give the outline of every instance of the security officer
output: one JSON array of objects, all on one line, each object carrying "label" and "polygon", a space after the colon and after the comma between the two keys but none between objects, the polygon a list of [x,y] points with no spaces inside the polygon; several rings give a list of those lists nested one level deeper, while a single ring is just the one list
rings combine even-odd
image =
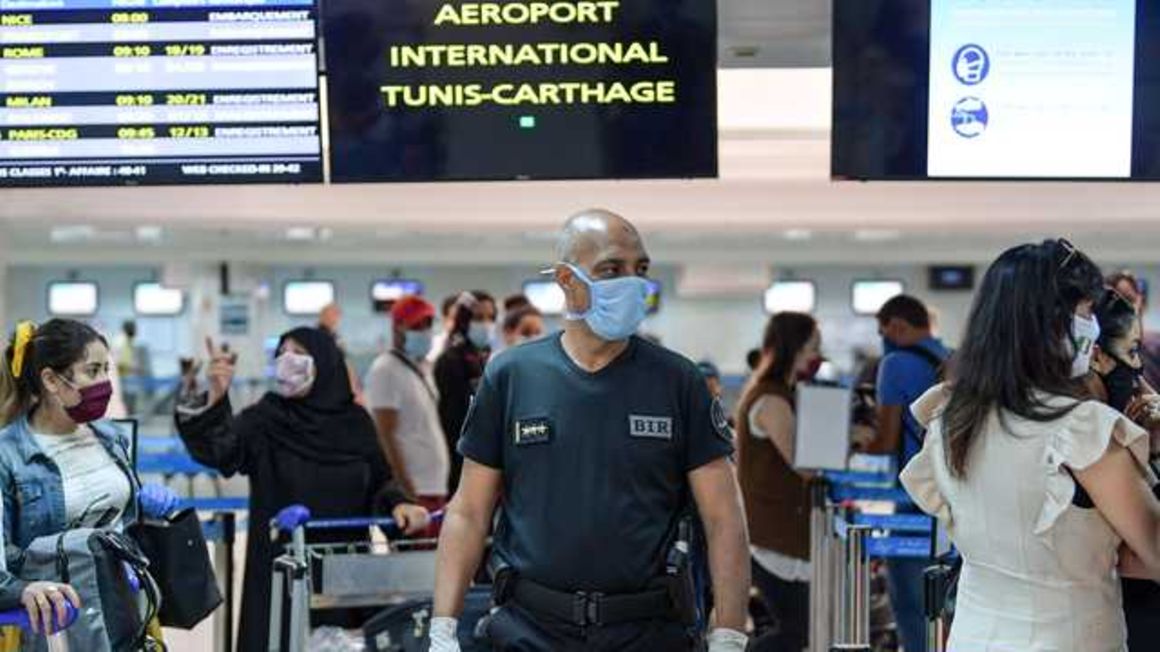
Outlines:
[{"label": "security officer", "polygon": [[744,627],[749,586],[749,553],[743,511],[730,459],[732,438],[721,405],[712,399],[694,363],[633,335],[646,315],[648,258],[637,230],[622,217],[596,209],[573,216],[562,230],[554,273],[568,300],[565,333],[508,350],[488,364],[458,445],[465,459],[461,484],[447,511],[438,548],[437,579],[430,649],[434,652],[457,652],[456,628],[465,593],[482,558],[497,499],[503,495],[491,566],[499,569],[495,598],[502,605],[487,626],[495,650],[515,652],[624,651],[667,652],[700,649],[688,632],[688,603],[663,580],[682,548],[671,543],[694,505],[703,525],[714,591],[716,620],[707,641],[710,652],[742,651],[747,644]]}]

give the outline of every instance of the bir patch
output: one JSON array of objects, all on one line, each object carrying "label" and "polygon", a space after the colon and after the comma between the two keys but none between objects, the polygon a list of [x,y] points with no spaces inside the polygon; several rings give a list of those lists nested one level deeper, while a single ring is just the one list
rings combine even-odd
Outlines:
[{"label": "bir patch", "polygon": [[657,417],[633,415],[629,415],[629,433],[631,437],[671,440],[673,435],[672,419],[667,417]]},{"label": "bir patch", "polygon": [[548,443],[551,441],[553,430],[551,422],[548,418],[531,418],[516,421],[514,429],[514,443],[518,446]]}]

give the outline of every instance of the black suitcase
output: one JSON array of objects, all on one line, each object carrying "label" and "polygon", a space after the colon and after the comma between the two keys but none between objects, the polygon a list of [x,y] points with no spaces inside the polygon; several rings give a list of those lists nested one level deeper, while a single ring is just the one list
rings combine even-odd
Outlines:
[{"label": "black suitcase", "polygon": [[[408,602],[388,608],[367,621],[363,628],[366,639],[366,652],[427,652],[429,645],[429,627],[432,610],[432,599],[422,599]],[[491,587],[479,587],[469,590],[465,600],[464,610],[459,619],[458,637],[462,652],[484,652],[492,649],[485,637],[476,636],[477,625],[491,610]]]}]

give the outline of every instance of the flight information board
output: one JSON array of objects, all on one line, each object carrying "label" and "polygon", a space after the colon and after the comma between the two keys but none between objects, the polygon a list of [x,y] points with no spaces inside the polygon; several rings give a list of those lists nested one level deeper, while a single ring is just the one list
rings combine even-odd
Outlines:
[{"label": "flight information board", "polygon": [[325,34],[331,179],[334,183],[613,178],[622,179],[715,177],[717,170],[716,0],[335,0],[322,3]]},{"label": "flight information board", "polygon": [[317,40],[316,0],[0,0],[0,186],[27,186],[322,182]]}]

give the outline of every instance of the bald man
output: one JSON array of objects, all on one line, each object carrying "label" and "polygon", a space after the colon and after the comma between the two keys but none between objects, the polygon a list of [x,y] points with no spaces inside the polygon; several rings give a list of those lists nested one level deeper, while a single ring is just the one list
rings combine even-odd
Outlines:
[{"label": "bald man", "polygon": [[328,303],[320,312],[318,327],[323,330],[337,337],[342,318],[342,312],[340,306],[336,303]]},{"label": "bald man", "polygon": [[565,332],[514,348],[493,359],[485,372],[458,445],[465,459],[461,483],[447,511],[439,546],[431,651],[459,651],[456,633],[466,591],[481,561],[496,502],[503,495],[489,568],[495,573],[497,609],[486,626],[494,649],[509,652],[630,651],[666,652],[701,649],[706,640],[697,615],[688,551],[696,547],[696,514],[703,526],[713,584],[716,620],[707,640],[710,652],[742,651],[748,642],[743,632],[749,584],[749,552],[741,503],[730,459],[733,439],[725,415],[692,362],[634,335],[645,317],[650,261],[639,233],[627,220],[605,210],[590,210],[570,218],[562,230],[553,272],[568,301]]}]

